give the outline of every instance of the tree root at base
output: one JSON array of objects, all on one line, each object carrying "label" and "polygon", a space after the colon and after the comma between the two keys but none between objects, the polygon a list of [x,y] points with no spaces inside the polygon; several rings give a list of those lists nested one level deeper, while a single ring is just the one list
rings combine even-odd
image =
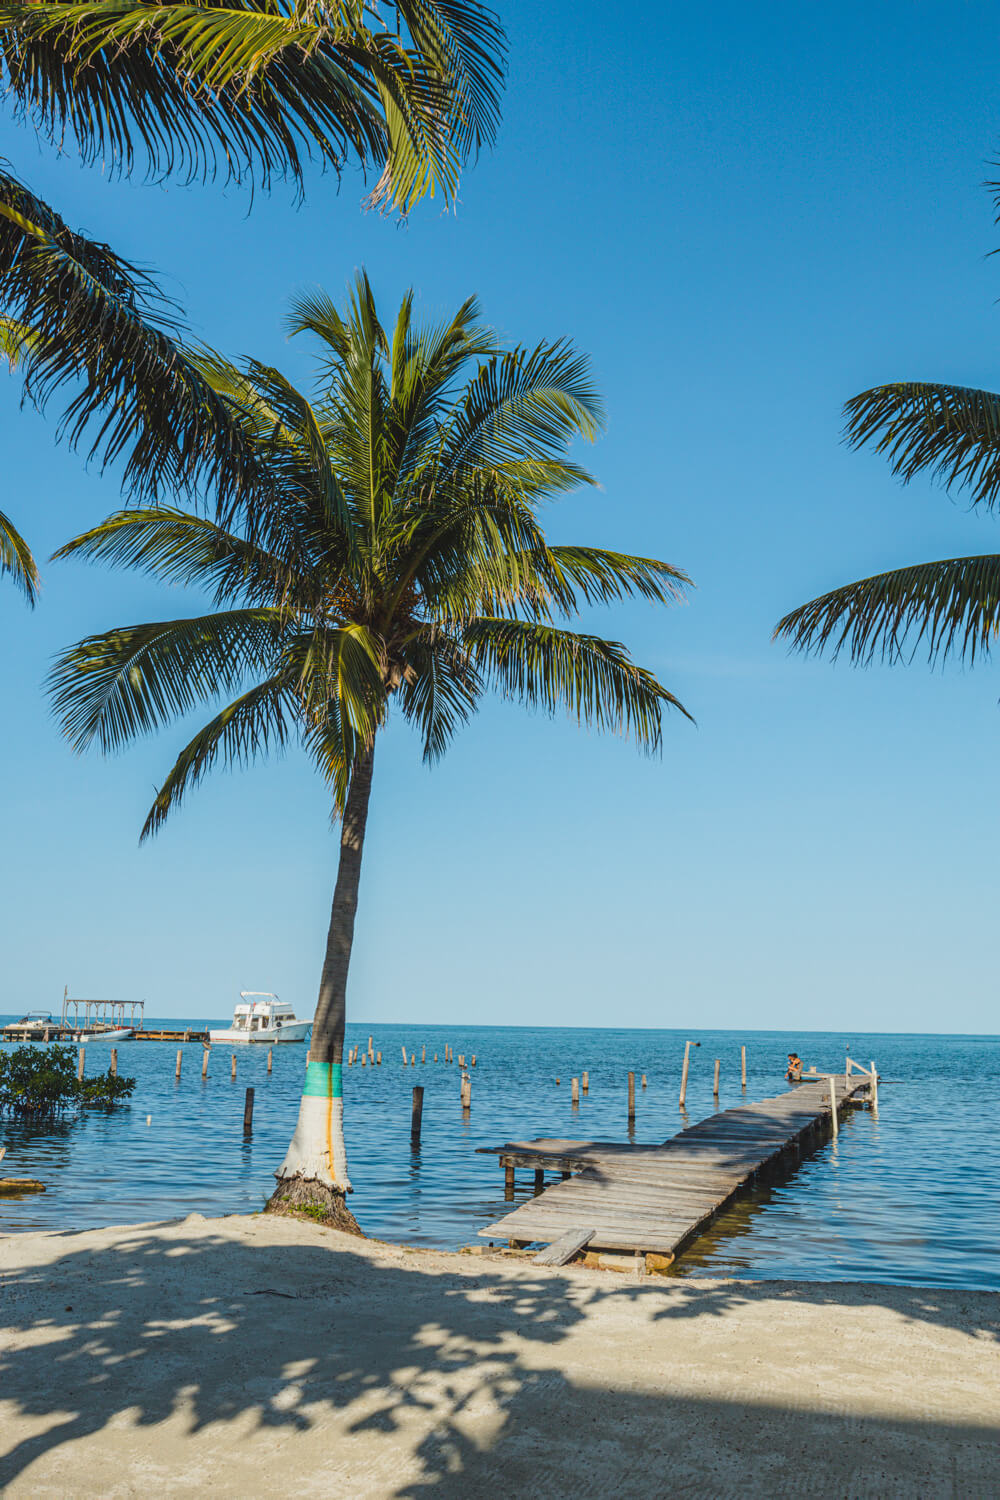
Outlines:
[{"label": "tree root at base", "polygon": [[265,1212],[297,1217],[361,1237],[366,1237],[347,1205],[345,1195],[314,1180],[297,1177],[280,1179],[265,1208]]}]

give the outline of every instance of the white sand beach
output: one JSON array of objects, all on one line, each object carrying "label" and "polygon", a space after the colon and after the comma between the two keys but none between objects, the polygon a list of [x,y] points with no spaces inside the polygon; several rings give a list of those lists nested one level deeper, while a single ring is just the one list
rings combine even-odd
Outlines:
[{"label": "white sand beach", "polygon": [[81,1233],[29,1233],[0,1239],[0,1482],[7,1497],[174,1495],[517,1495],[1000,1496],[1000,1296],[988,1293],[870,1285],[679,1280],[577,1269],[551,1271],[517,1260],[415,1250],[347,1237],[294,1220],[262,1217],[199,1218]]}]

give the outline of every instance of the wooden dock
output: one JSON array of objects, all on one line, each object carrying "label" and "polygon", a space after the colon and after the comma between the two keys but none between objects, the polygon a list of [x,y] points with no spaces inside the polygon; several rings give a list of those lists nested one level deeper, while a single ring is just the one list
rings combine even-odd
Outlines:
[{"label": "wooden dock", "polygon": [[[764,1170],[784,1159],[792,1161],[827,1137],[834,1127],[831,1087],[838,1111],[868,1095],[873,1085],[870,1073],[826,1075],[774,1097],[721,1112],[685,1130],[658,1146],[615,1142],[538,1139],[479,1149],[498,1156],[505,1171],[509,1197],[513,1195],[513,1170],[527,1167],[535,1172],[535,1197],[479,1232],[480,1236],[504,1240],[514,1246],[563,1240],[578,1247],[582,1236],[592,1248],[653,1254],[670,1260]],[[543,1190],[545,1171],[559,1171],[565,1179]]]}]

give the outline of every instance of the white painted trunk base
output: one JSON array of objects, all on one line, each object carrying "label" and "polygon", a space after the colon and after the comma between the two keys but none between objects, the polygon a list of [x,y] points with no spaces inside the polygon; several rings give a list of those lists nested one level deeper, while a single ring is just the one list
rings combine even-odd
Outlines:
[{"label": "white painted trunk base", "polygon": [[296,1128],[284,1160],[275,1175],[281,1180],[299,1176],[307,1180],[313,1180],[344,1193],[351,1191],[343,1132],[343,1098],[304,1093],[301,1100]]}]

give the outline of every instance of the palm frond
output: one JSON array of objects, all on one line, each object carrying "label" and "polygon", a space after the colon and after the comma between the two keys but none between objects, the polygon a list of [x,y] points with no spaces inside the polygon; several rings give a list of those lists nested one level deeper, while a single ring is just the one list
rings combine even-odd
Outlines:
[{"label": "palm frond", "polygon": [[846,648],[853,663],[867,665],[877,657],[887,661],[911,659],[922,642],[926,644],[930,663],[954,653],[971,665],[978,655],[988,655],[1000,627],[1000,555],[981,555],[916,565],[867,578],[828,593],[789,613],[777,625],[773,638],[785,638],[794,650],[819,653],[828,649],[834,657]]},{"label": "palm frond", "polygon": [[243,537],[230,533],[206,517],[172,507],[136,508],[115,512],[98,525],[70,540],[53,554],[53,560],[78,557],[142,571],[165,582],[188,584],[210,589],[217,603],[239,597],[254,604],[273,603],[287,587],[288,575],[283,563]]},{"label": "palm frond", "polygon": [[28,329],[32,353],[25,366],[27,393],[42,407],[67,384],[76,390],[63,414],[60,431],[74,447],[92,434],[88,457],[106,464],[125,458],[124,485],[134,496],[155,496],[164,488],[210,486],[222,511],[250,498],[258,475],[252,450],[225,400],[219,397],[180,348],[178,316],[151,277],[101,245],[74,233],[48,205],[33,195],[0,163],[0,302],[8,318]]},{"label": "palm frond", "polygon": [[576,436],[594,440],[604,423],[603,405],[590,380],[588,361],[566,339],[551,343],[541,343],[530,351],[520,348],[494,357],[481,366],[460,407],[441,456],[440,476],[449,478],[459,466],[498,467],[511,462],[560,458],[566,445]]},{"label": "palm frond", "polygon": [[86,638],[56,657],[48,685],[53,707],[64,734],[78,751],[96,741],[103,751],[109,752],[189,711],[195,705],[238,690],[247,675],[272,676],[279,620],[276,610],[261,608],[227,611],[194,618],[124,627]]},{"label": "palm frond", "polygon": [[659,749],[662,739],[662,711],[665,704],[692,718],[685,708],[650,672],[635,665],[622,645],[597,637],[558,629],[546,623],[486,618],[469,622],[462,630],[462,640],[474,664],[501,694],[553,714],[561,705],[580,723],[635,737],[638,746],[649,753]]},{"label": "palm frond", "polygon": [[405,644],[406,669],[400,687],[402,714],[420,730],[423,741],[423,757],[429,764],[440,758],[461,726],[467,722],[477,707],[483,688],[482,679],[459,642],[439,627],[426,627]]},{"label": "palm frond", "polygon": [[937,384],[911,382],[883,385],[861,393],[846,403],[846,440],[857,449],[869,443],[888,457],[892,471],[906,483],[927,469],[948,488],[968,489],[974,504],[982,503],[992,510],[1000,494],[1000,395],[984,390]]},{"label": "palm frond", "polygon": [[0,575],[9,575],[14,583],[25,596],[32,608],[36,602],[40,581],[38,569],[28,544],[6,515],[0,512]]},{"label": "palm frond", "polygon": [[305,163],[312,158],[340,173],[349,158],[382,171],[374,196],[405,212],[422,193],[439,186],[453,198],[459,168],[481,141],[492,140],[498,122],[505,39],[495,15],[465,1],[415,0],[406,8],[351,0],[328,4],[157,4],[118,0],[34,0],[0,7],[0,71],[24,115],[59,145],[71,134],[85,160],[100,160],[115,170],[133,172],[140,153],[152,175],[245,177],[267,186],[273,178],[288,175],[301,187]]},{"label": "palm frond", "polygon": [[37,346],[37,341],[28,326],[9,317],[0,317],[0,356],[6,359],[11,372],[25,365]]},{"label": "palm frond", "polygon": [[279,673],[255,686],[228,705],[196,734],[182,751],[159,791],[146,819],[140,837],[141,842],[159,830],[171,810],[179,805],[188,789],[199,784],[220,758],[226,767],[248,765],[274,748],[284,749],[294,721],[293,707],[287,700],[287,685]]}]

